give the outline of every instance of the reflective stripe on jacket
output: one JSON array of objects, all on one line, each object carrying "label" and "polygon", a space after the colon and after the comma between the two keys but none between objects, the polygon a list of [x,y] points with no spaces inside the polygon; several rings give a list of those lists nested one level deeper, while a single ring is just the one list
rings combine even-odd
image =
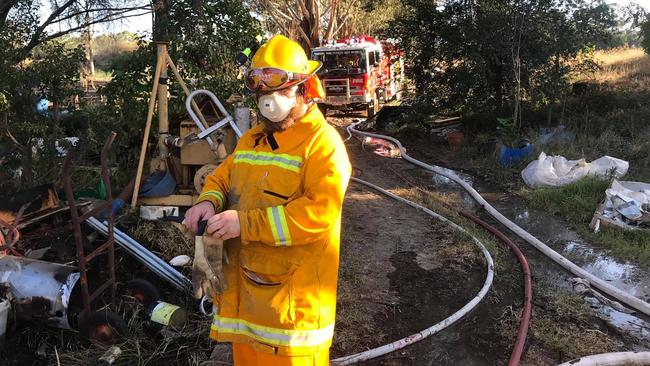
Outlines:
[{"label": "reflective stripe on jacket", "polygon": [[242,136],[234,152],[208,177],[199,201],[211,201],[217,210],[233,209],[238,211],[241,229],[240,237],[226,242],[229,263],[223,267],[230,287],[216,300],[220,307],[211,327],[211,337],[219,341],[249,343],[260,349],[279,354],[294,355],[313,353],[317,349],[330,346],[334,329],[339,253],[341,210],[344,195],[351,172],[351,168],[345,147],[337,131],[327,123],[318,108],[312,106],[303,118],[287,130],[268,136],[263,133],[262,126],[257,126]]}]

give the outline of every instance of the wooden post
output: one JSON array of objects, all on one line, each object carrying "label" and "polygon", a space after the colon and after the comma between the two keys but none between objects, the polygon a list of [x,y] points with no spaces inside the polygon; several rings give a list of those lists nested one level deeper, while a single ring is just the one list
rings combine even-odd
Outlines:
[{"label": "wooden post", "polygon": [[168,149],[165,140],[169,133],[168,108],[168,87],[167,60],[169,59],[168,54],[168,44],[161,42],[157,44],[157,50],[158,58],[162,61],[161,64],[160,82],[158,85],[157,95],[158,101],[158,133],[159,137],[158,144],[158,150],[160,159],[164,159],[168,157]]},{"label": "wooden post", "polygon": [[150,132],[151,124],[153,116],[158,86],[163,64],[165,60],[160,58],[159,54],[156,63],[156,67],[154,75],[152,91],[150,97],[147,118],[144,133],[140,154],[136,176],[133,195],[131,204],[132,208],[136,206],[142,175],[144,165],[144,161],[146,154],[147,144]]}]

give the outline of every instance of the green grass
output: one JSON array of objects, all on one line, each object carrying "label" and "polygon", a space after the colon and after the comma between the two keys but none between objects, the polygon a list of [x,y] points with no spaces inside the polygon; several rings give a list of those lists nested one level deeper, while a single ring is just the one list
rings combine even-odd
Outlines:
[{"label": "green grass", "polygon": [[111,71],[107,71],[100,69],[96,68],[94,76],[92,76],[88,75],[88,78],[93,80],[95,81],[104,82],[108,82],[112,80],[113,76]]},{"label": "green grass", "polygon": [[605,192],[611,182],[592,179],[584,179],[575,183],[563,187],[534,190],[529,193],[528,198],[531,207],[543,210],[549,213],[560,217],[565,220],[589,243],[610,249],[613,256],[624,261],[632,261],[645,268],[650,268],[650,234],[646,231],[629,231],[620,229],[601,227],[600,233],[595,233],[589,228],[589,224],[597,207],[604,198]]}]

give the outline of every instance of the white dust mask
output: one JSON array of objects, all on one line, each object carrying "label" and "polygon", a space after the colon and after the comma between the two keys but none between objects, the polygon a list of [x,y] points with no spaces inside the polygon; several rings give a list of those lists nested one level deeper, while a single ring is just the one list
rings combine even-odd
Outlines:
[{"label": "white dust mask", "polygon": [[284,96],[277,92],[264,95],[258,98],[258,107],[262,115],[273,122],[280,122],[288,116],[291,110],[296,104],[296,98]]}]

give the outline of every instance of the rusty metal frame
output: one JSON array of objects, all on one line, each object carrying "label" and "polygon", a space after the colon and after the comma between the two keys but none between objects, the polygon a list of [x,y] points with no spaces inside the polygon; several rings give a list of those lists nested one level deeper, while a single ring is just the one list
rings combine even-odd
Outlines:
[{"label": "rusty metal frame", "polygon": [[[107,201],[83,213],[79,212],[80,206],[74,199],[70,177],[71,168],[75,153],[75,148],[70,149],[63,162],[62,174],[66,199],[70,209],[70,214],[74,233],[76,248],[76,254],[79,266],[83,305],[83,310],[79,315],[80,330],[91,313],[91,305],[93,301],[103,294],[106,290],[111,289],[111,304],[115,303],[117,281],[115,273],[114,224],[114,216],[112,210],[113,198],[111,190],[110,177],[108,166],[108,153],[117,134],[113,131],[106,141],[101,153],[101,176],[107,192]],[[108,234],[105,242],[86,256],[84,253],[81,224],[90,217],[102,211],[108,211]],[[108,264],[109,278],[95,290],[91,294],[88,285],[87,266],[89,262],[105,252],[108,252]]]}]

